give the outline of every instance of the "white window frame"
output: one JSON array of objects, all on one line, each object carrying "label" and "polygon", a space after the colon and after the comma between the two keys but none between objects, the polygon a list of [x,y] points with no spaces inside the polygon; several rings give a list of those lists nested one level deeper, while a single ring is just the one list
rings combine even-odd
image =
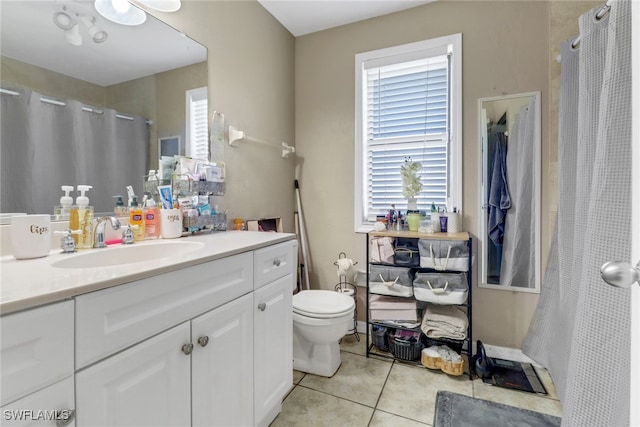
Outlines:
[{"label": "white window frame", "polygon": [[355,133],[354,226],[355,232],[364,233],[371,231],[374,223],[366,218],[367,211],[368,197],[365,187],[367,182],[367,163],[366,146],[367,130],[366,103],[365,99],[366,91],[365,65],[381,66],[451,52],[450,73],[451,84],[450,91],[450,108],[449,163],[447,168],[448,178],[448,186],[447,205],[449,209],[455,208],[462,209],[462,50],[462,33],[356,54],[355,61],[355,114],[356,122]]},{"label": "white window frame", "polygon": [[[186,98],[185,109],[186,113],[185,122],[185,154],[189,157],[193,157],[194,147],[193,148],[194,143],[192,133],[192,103],[204,100],[208,102],[208,87],[203,87],[192,89],[186,91]],[[201,160],[208,160],[210,155],[210,150],[208,136],[206,136],[207,158]],[[208,112],[207,114],[207,128],[208,126]]]}]

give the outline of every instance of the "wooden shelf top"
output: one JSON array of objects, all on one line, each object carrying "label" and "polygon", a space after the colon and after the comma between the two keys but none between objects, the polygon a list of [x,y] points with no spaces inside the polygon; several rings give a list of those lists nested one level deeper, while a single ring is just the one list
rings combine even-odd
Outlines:
[{"label": "wooden shelf top", "polygon": [[429,234],[405,230],[395,231],[397,230],[385,230],[383,231],[372,231],[368,233],[372,237],[383,237],[406,238],[436,239],[439,240],[469,240],[469,232],[447,233],[433,233]]}]

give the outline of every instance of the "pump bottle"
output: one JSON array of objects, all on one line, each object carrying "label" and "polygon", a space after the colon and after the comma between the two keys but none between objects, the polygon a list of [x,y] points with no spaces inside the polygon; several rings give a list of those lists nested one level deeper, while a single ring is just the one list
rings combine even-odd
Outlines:
[{"label": "pump bottle", "polygon": [[68,186],[64,185],[60,187],[65,194],[60,198],[60,205],[56,205],[54,208],[54,215],[56,220],[68,220],[69,218],[71,207],[73,203],[73,198],[68,194],[73,190],[73,186]]},{"label": "pump bottle", "polygon": [[89,198],[84,194],[93,187],[92,186],[86,185],[78,185],[77,188],[81,195],[76,198],[76,203],[71,207],[70,211],[69,228],[72,230],[80,230],[80,234],[73,235],[77,249],[87,249],[93,247],[93,221],[94,211],[93,206],[89,206]]},{"label": "pump bottle", "polygon": [[132,195],[131,205],[129,209],[129,224],[132,226],[134,238],[134,241],[137,242],[144,240],[145,234],[145,227],[143,210],[138,206],[137,196]]},{"label": "pump bottle", "polygon": [[114,213],[116,217],[129,217],[129,212],[128,207],[124,205],[123,198],[121,195],[115,195],[117,196],[112,196],[117,199],[116,200],[116,205],[114,208]]},{"label": "pump bottle", "polygon": [[153,199],[149,199],[145,201],[144,212],[145,234],[145,239],[157,239],[160,235],[160,226],[159,222],[160,218],[160,212],[155,201]]}]

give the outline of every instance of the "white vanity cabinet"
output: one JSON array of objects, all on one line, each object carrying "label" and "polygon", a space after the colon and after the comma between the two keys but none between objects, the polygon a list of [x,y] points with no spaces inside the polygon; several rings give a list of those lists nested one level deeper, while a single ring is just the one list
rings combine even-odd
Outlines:
[{"label": "white vanity cabinet", "polygon": [[[65,301],[7,315],[0,317],[0,391],[1,419],[0,424],[10,426],[48,425],[55,426],[57,421],[62,425],[74,425],[73,353],[74,342],[73,327],[74,305],[73,301]],[[64,411],[68,416],[68,422],[63,422],[62,417],[58,411]]]},{"label": "white vanity cabinet", "polygon": [[294,285],[297,241],[286,242],[239,254],[154,277],[76,297],[76,393],[78,426],[241,426],[268,425],[280,411],[282,400],[292,385],[292,289]]}]

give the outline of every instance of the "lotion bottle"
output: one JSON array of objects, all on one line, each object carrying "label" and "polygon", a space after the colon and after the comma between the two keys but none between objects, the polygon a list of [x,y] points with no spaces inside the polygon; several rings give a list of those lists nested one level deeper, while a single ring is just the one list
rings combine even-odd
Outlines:
[{"label": "lotion bottle", "polygon": [[131,201],[131,205],[129,209],[129,224],[132,226],[134,238],[134,241],[137,242],[144,240],[145,234],[145,227],[144,214],[142,208],[139,207],[137,199],[137,196],[133,195]]},{"label": "lotion bottle", "polygon": [[160,218],[160,213],[156,203],[153,199],[149,199],[145,202],[144,213],[145,235],[145,239],[157,239],[160,235],[160,226],[159,222]]},{"label": "lotion bottle", "polygon": [[69,228],[72,230],[80,230],[80,233],[73,235],[77,249],[88,249],[93,247],[93,222],[94,210],[92,206],[89,206],[89,198],[84,194],[93,187],[92,186],[86,185],[78,185],[77,188],[81,195],[76,198],[76,203],[70,208]]}]

